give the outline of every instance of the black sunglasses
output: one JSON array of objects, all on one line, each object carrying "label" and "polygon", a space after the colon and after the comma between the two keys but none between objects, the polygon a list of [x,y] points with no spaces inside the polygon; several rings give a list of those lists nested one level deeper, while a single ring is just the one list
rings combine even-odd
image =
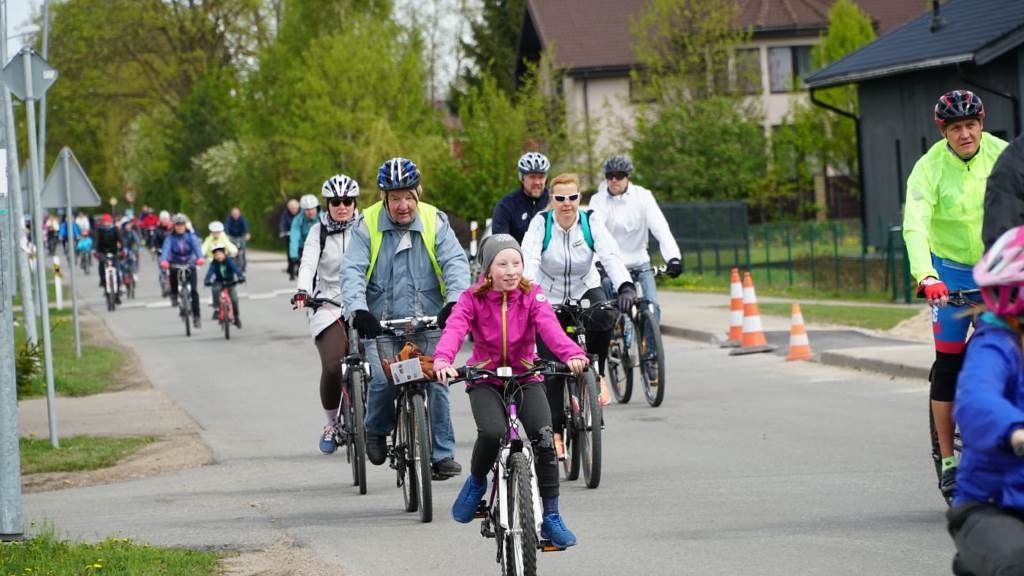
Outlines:
[{"label": "black sunglasses", "polygon": [[616,172],[614,173],[610,173],[606,174],[606,179],[611,180],[623,180],[627,178],[629,174],[622,172]]},{"label": "black sunglasses", "polygon": [[580,197],[580,193],[575,193],[567,196],[563,195],[554,195],[553,197],[556,202],[577,201]]},{"label": "black sunglasses", "polygon": [[328,204],[333,207],[337,207],[343,205],[347,207],[352,206],[355,202],[355,198],[347,197],[336,197],[328,199]]}]

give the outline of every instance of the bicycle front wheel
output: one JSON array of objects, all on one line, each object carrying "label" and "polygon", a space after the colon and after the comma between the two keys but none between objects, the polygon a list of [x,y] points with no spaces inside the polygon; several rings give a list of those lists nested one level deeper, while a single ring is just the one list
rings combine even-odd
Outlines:
[{"label": "bicycle front wheel", "polygon": [[412,396],[412,417],[410,453],[412,457],[410,468],[415,470],[419,476],[416,488],[419,504],[419,514],[421,522],[428,523],[432,521],[432,474],[430,456],[431,455],[426,410],[423,396],[417,394]]},{"label": "bicycle front wheel", "polygon": [[578,479],[581,465],[580,432],[582,425],[582,417],[578,394],[579,385],[577,378],[565,378],[564,409],[564,434],[565,458],[563,462],[563,468],[566,480],[573,481]]},{"label": "bicycle front wheel", "polygon": [[364,495],[367,490],[364,417],[365,413],[364,396],[364,379],[362,371],[356,368],[350,368],[348,375],[348,393],[349,403],[347,415],[349,419],[347,425],[349,429],[348,440],[349,456],[352,464],[353,484],[359,486],[359,494]]},{"label": "bicycle front wheel", "polygon": [[507,494],[500,495],[507,501],[509,529],[501,531],[501,544],[503,548],[500,555],[503,576],[535,576],[537,572],[537,560],[538,538],[534,513],[532,480],[529,461],[523,453],[513,453],[509,458],[508,471]]},{"label": "bicycle front wheel", "polygon": [[415,512],[419,509],[418,476],[413,460],[413,447],[414,437],[412,432],[414,417],[409,406],[410,402],[403,393],[399,398],[400,406],[396,423],[394,446],[397,484],[402,487],[406,512]]},{"label": "bicycle front wheel", "polygon": [[663,402],[665,391],[665,360],[660,329],[650,309],[641,311],[639,325],[635,327],[638,351],[638,363],[643,385],[646,400],[653,407],[657,407]]},{"label": "bicycle front wheel", "polygon": [[581,421],[581,426],[579,430],[581,464],[585,482],[588,488],[596,488],[600,484],[602,452],[601,431],[603,415],[601,406],[598,400],[599,391],[596,376],[596,371],[592,366],[584,374],[579,386]]},{"label": "bicycle front wheel", "polygon": [[186,336],[191,337],[191,308],[190,293],[187,288],[183,290],[179,285],[179,290],[181,291],[179,301],[181,317],[185,325]]},{"label": "bicycle front wheel", "polygon": [[608,351],[607,362],[607,375],[615,398],[618,403],[628,403],[631,397],[633,382],[633,364],[630,354],[629,346],[626,337],[627,331],[632,329],[627,315],[620,314],[616,321]]}]

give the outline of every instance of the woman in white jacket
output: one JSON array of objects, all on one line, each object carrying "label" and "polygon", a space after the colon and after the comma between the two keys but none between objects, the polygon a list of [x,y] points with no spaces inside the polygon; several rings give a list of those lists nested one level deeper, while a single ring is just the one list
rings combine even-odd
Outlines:
[{"label": "woman in white jacket", "polygon": [[[637,296],[628,271],[619,256],[617,243],[600,219],[580,210],[580,183],[576,174],[561,174],[551,180],[549,209],[538,213],[532,220],[523,240],[524,276],[540,284],[546,297],[553,302],[587,299],[591,305],[607,300],[596,265],[598,259],[617,288],[619,310],[628,312]],[[587,352],[598,355],[599,374],[603,374],[616,312],[603,310],[587,315],[584,319],[586,334]],[[548,386],[548,398],[552,411],[552,423],[555,431],[563,427],[563,386]],[[538,352],[542,357],[554,359],[543,342],[538,340]],[[556,438],[556,449],[561,457],[560,442]],[[559,317],[564,327],[567,319]]]},{"label": "woman in white jacket", "polygon": [[341,299],[340,267],[352,233],[350,225],[355,221],[356,211],[355,203],[359,193],[358,183],[347,176],[339,174],[325,181],[322,188],[322,195],[328,203],[328,210],[320,213],[318,222],[313,225],[305,241],[298,273],[297,291],[291,300],[297,309],[304,309],[308,297],[334,300],[339,306],[324,302],[314,313],[308,315],[309,328],[321,360],[320,397],[326,420],[320,439],[319,448],[325,454],[332,454],[337,448],[337,431],[335,426],[338,416],[342,393],[341,382],[341,358],[348,352],[348,340]]}]

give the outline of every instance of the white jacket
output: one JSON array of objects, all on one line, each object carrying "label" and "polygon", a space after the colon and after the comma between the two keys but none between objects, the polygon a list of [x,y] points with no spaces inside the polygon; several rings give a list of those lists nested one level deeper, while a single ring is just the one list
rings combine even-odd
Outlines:
[{"label": "white jacket", "polygon": [[[304,245],[298,273],[297,289],[306,291],[312,297],[333,299],[341,304],[341,291],[340,270],[343,257],[350,240],[353,228],[351,226],[340,232],[327,237],[322,256],[320,252],[320,241],[321,225],[318,221],[310,230]],[[344,317],[343,309],[329,304],[324,304],[315,313],[307,312],[311,334],[314,338],[338,319]],[[315,271],[316,287],[312,286]]]},{"label": "white jacket", "polygon": [[608,193],[607,182],[601,182],[596,193],[589,199],[589,205],[604,222],[607,228],[618,243],[621,257],[626,266],[631,269],[648,265],[650,261],[647,249],[649,232],[657,239],[663,258],[666,262],[674,258],[681,258],[680,250],[665,218],[651,192],[645,188],[629,182],[625,193],[615,196]]},{"label": "white jacket", "polygon": [[556,219],[552,222],[551,238],[547,251],[542,251],[545,232],[545,220],[547,211],[542,211],[533,218],[523,240],[522,247],[524,259],[524,276],[540,284],[544,292],[552,302],[564,302],[567,298],[578,299],[588,290],[602,285],[594,262],[599,259],[616,288],[631,280],[629,273],[619,256],[616,241],[600,219],[591,215],[589,222],[594,244],[593,251],[585,241],[579,221],[580,216],[569,230],[563,230]]}]

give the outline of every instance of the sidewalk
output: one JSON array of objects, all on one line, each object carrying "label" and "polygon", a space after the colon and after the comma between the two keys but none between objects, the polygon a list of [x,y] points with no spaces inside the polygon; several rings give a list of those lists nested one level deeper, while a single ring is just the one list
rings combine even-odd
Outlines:
[{"label": "sidewalk", "polygon": [[[815,356],[813,360],[824,364],[877,372],[893,376],[927,380],[934,357],[934,347],[925,332],[920,340],[911,340],[855,327],[808,323],[807,331]],[[662,311],[662,331],[669,335],[718,345],[725,340],[729,325],[729,295],[697,292],[683,292],[663,290],[658,293]],[[775,354],[785,356],[788,349],[790,325],[790,317],[762,315],[761,320],[768,343],[776,346]],[[758,302],[778,302],[789,303],[795,301],[781,298],[758,298]],[[871,305],[858,302],[849,305]],[[797,301],[804,305],[810,301]]]}]

